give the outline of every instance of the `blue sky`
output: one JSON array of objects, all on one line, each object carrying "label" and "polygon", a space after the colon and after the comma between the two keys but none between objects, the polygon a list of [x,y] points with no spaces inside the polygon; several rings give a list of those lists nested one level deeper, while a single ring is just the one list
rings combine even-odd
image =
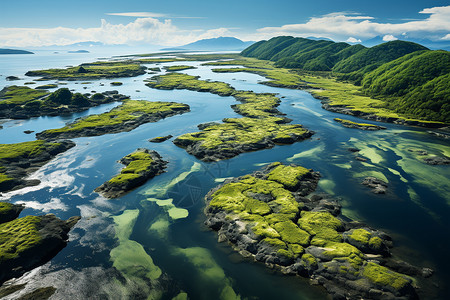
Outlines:
[{"label": "blue sky", "polygon": [[402,38],[402,36],[431,38],[435,40],[450,39],[450,8],[449,1],[385,0],[371,1],[351,0],[345,1],[327,0],[301,1],[297,0],[255,1],[232,0],[226,1],[205,1],[167,0],[163,1],[111,0],[88,0],[66,1],[45,0],[35,1],[2,1],[0,13],[0,46],[33,46],[70,43],[91,40],[115,44],[142,44],[179,45],[203,38],[222,36],[235,36],[244,40],[257,40],[283,34],[298,36],[322,36],[342,41],[355,41],[367,39],[377,36],[384,36],[388,39]]}]

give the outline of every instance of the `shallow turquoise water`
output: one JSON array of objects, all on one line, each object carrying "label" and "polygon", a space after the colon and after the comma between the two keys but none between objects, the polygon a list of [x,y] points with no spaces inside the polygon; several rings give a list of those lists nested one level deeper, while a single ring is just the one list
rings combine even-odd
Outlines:
[{"label": "shallow turquoise water", "polygon": [[[450,243],[450,168],[446,166],[430,166],[421,162],[412,149],[425,149],[431,154],[450,154],[449,142],[429,135],[424,129],[387,124],[384,131],[368,132],[344,128],[332,120],[342,116],[322,109],[320,102],[304,91],[275,88],[257,84],[264,79],[258,75],[242,73],[216,74],[195,62],[188,62],[200,68],[183,72],[206,79],[225,81],[237,89],[279,93],[283,101],[279,109],[294,121],[316,132],[312,138],[303,142],[240,155],[232,159],[215,163],[206,163],[199,161],[168,141],[160,144],[149,143],[147,139],[168,134],[175,136],[196,130],[196,124],[237,116],[229,106],[236,103],[234,98],[182,90],[168,91],[151,90],[142,82],[151,75],[116,80],[94,80],[87,84],[68,82],[67,87],[79,91],[102,91],[115,89],[135,99],[177,101],[191,105],[191,112],[144,125],[130,132],[86,138],[75,139],[76,147],[61,155],[31,176],[42,181],[41,185],[2,195],[4,199],[30,206],[21,215],[52,213],[64,219],[77,214],[83,217],[71,234],[71,242],[47,265],[27,279],[31,286],[57,285],[55,297],[70,299],[74,294],[113,298],[149,295],[159,295],[158,291],[164,290],[163,298],[169,299],[184,290],[191,299],[231,299],[236,295],[251,299],[324,299],[323,289],[308,285],[307,280],[272,273],[263,266],[240,259],[228,246],[217,243],[217,235],[203,227],[203,196],[223,178],[247,174],[272,161],[295,163],[322,172],[321,189],[340,198],[344,215],[383,230],[393,236],[395,244],[394,253],[400,258],[414,264],[435,269],[435,281],[440,287],[440,295],[427,294],[425,298],[442,299],[449,297],[450,267],[447,254]],[[145,147],[158,151],[169,164],[166,172],[119,199],[106,200],[92,191],[118,172],[122,166],[115,162],[138,147]],[[77,115],[62,117],[45,117],[22,121],[7,121],[0,133],[0,144],[32,140],[35,136],[22,133],[28,129],[39,131],[62,126],[80,116],[109,110],[115,104],[108,104]],[[389,180],[389,194],[381,196],[373,194],[360,183],[364,176],[375,175]],[[122,268],[122,277],[111,269],[113,262],[110,258],[114,251],[134,255],[136,262],[148,262]],[[1,70],[26,70],[30,57],[13,61],[0,61]],[[368,160],[365,164],[356,160],[348,147],[358,147]],[[117,87],[109,86],[110,81],[122,81],[124,85]],[[31,81],[19,72],[5,75],[15,75]],[[61,66],[74,63],[68,60],[60,62]],[[345,116],[349,120],[358,121],[355,117]],[[162,276],[155,279],[158,268]],[[119,232],[127,232],[120,237],[116,236]],[[166,199],[173,199],[170,205]]]}]

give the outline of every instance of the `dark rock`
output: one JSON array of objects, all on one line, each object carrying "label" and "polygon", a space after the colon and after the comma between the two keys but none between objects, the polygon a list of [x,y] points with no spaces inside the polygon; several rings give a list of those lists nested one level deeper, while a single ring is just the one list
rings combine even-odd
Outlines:
[{"label": "dark rock", "polygon": [[365,185],[371,188],[372,188],[372,192],[376,194],[385,194],[387,189],[387,183],[382,180],[379,179],[374,177],[366,177],[362,183],[361,184]]},{"label": "dark rock", "polygon": [[26,207],[25,206],[21,204],[14,204],[6,202],[0,202],[0,224],[3,223],[11,221],[17,218],[22,210]]},{"label": "dark rock", "polygon": [[353,152],[359,152],[360,150],[360,149],[352,147],[348,148],[348,151]]},{"label": "dark rock", "polygon": [[24,133],[26,134],[30,134],[34,132],[35,131],[29,130],[25,130]]},{"label": "dark rock", "polygon": [[20,80],[20,78],[15,76],[7,76],[6,79],[8,81],[13,81]]},{"label": "dark rock", "polygon": [[434,157],[429,157],[424,159],[424,162],[430,165],[446,165],[450,164],[450,158],[446,156],[432,156]]},{"label": "dark rock", "polygon": [[156,137],[152,139],[148,140],[150,141],[148,142],[159,143],[163,142],[173,137],[172,135],[168,135],[166,136],[160,137]]}]

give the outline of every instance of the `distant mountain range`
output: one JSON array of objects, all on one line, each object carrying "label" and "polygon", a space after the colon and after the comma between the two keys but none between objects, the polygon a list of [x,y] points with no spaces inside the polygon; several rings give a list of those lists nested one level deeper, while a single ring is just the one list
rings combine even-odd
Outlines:
[{"label": "distant mountain range", "polygon": [[217,37],[219,38],[204,39],[188,44],[178,47],[166,48],[161,50],[193,50],[218,51],[237,51],[242,50],[255,43],[251,41],[249,42],[245,42],[239,39],[232,37]]},{"label": "distant mountain range", "polygon": [[7,54],[35,54],[32,52],[24,50],[12,49],[0,49],[0,55]]}]

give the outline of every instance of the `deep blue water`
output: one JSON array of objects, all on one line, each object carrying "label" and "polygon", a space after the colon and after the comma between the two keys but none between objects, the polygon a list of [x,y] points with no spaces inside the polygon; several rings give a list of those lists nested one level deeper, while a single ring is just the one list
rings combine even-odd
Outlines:
[{"label": "deep blue water", "polygon": [[[430,166],[423,163],[413,150],[424,149],[431,154],[450,156],[449,142],[427,134],[425,129],[386,124],[387,130],[368,132],[345,128],[332,120],[342,116],[322,109],[320,102],[304,91],[273,88],[257,83],[265,79],[257,75],[243,73],[217,74],[196,62],[187,62],[199,68],[182,72],[206,79],[228,82],[237,89],[278,93],[283,99],[279,109],[290,118],[316,133],[311,139],[298,143],[240,155],[230,160],[212,163],[201,162],[169,141],[159,144],[148,143],[149,138],[171,134],[175,136],[196,130],[198,124],[237,116],[229,106],[236,103],[234,98],[182,90],[162,91],[147,88],[143,80],[153,75],[107,80],[93,80],[86,84],[67,82],[67,87],[78,92],[116,90],[135,99],[182,102],[190,105],[191,112],[144,125],[130,132],[75,139],[77,146],[61,155],[31,176],[42,181],[41,185],[2,195],[4,200],[28,204],[22,215],[52,213],[64,219],[77,214],[83,217],[71,234],[71,242],[50,263],[23,280],[33,287],[53,285],[58,288],[53,299],[72,299],[88,295],[92,297],[117,299],[129,297],[133,292],[146,294],[160,290],[166,291],[164,297],[169,299],[180,291],[186,292],[191,299],[230,299],[234,293],[249,299],[322,299],[326,297],[322,289],[312,286],[304,279],[282,276],[267,269],[262,265],[243,260],[227,246],[217,243],[217,235],[203,227],[203,196],[224,178],[244,175],[259,169],[261,165],[275,161],[294,163],[319,171],[322,175],[320,190],[339,197],[344,215],[388,232],[394,239],[394,254],[410,263],[435,269],[434,281],[439,285],[439,295],[426,294],[425,299],[445,299],[450,297],[450,263],[447,255],[450,244],[450,168],[446,166]],[[169,162],[167,172],[149,181],[145,185],[118,199],[107,200],[92,191],[118,172],[122,166],[116,161],[140,147],[156,150]],[[9,59],[0,58],[0,87],[32,81],[23,74],[29,69],[66,66],[94,60],[96,56],[76,57],[66,55],[50,61],[19,56]],[[38,131],[60,127],[80,116],[107,111],[117,104],[107,104],[82,113],[63,117],[45,117],[16,121],[5,121],[0,132],[0,143],[12,143],[33,140],[35,136],[23,134],[24,129]],[[157,280],[146,280],[138,264],[125,272],[129,281],[121,279],[111,268],[113,262],[110,258],[113,249],[122,247],[139,256],[129,242],[142,247],[164,275]],[[369,174],[384,178],[390,183],[387,195],[375,195],[359,183]],[[187,217],[171,218],[169,207],[183,208],[189,212]],[[364,164],[356,160],[348,147],[357,147],[368,161]],[[159,206],[154,199],[172,199],[173,206]],[[115,235],[124,228],[130,228],[125,242]],[[11,74],[24,79],[17,82],[7,82],[2,79]],[[123,86],[111,87],[110,81],[122,81]],[[117,216],[124,216],[118,227],[114,225]],[[354,121],[359,119],[349,116],[344,117]]]}]

